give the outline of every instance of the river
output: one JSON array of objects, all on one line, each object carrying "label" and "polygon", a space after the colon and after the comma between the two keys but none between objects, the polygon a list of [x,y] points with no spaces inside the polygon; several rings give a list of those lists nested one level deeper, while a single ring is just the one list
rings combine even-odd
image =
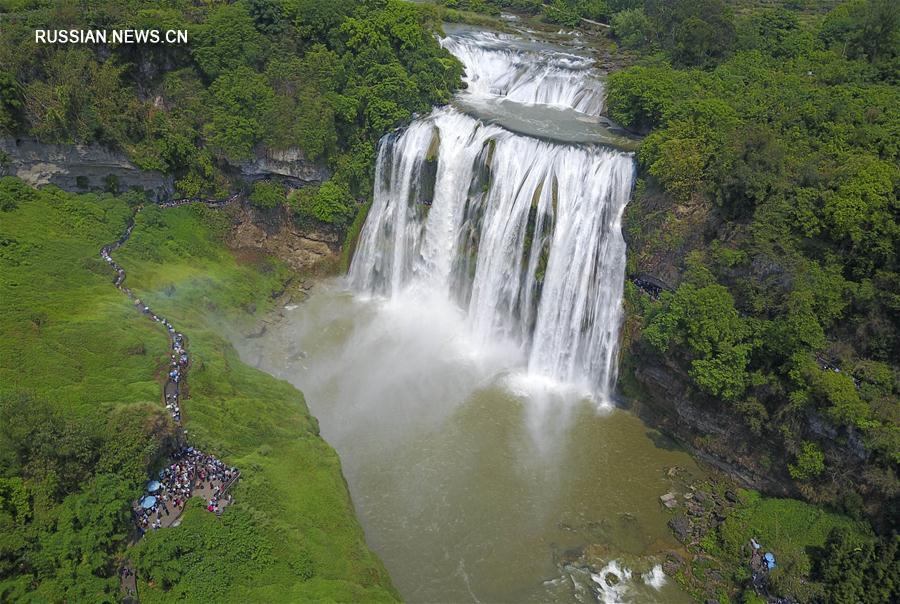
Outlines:
[{"label": "river", "polygon": [[465,63],[468,86],[448,107],[439,108],[381,141],[374,198],[348,277],[318,283],[308,301],[281,309],[278,324],[260,337],[236,342],[244,359],[302,389],[325,437],[337,449],[369,545],[381,556],[403,598],[413,602],[675,602],[690,601],[660,569],[665,551],[676,548],[658,497],[674,488],[671,467],[696,478],[702,473],[685,452],[616,406],[615,386],[625,253],[620,220],[631,191],[634,169],[631,142],[602,118],[603,82],[579,41],[549,43],[524,31],[514,36],[454,26],[441,43]]}]

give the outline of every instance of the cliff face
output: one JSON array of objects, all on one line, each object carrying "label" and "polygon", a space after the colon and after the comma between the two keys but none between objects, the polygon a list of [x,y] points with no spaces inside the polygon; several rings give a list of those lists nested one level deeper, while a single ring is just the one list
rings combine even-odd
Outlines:
[{"label": "cliff face", "polygon": [[235,163],[234,167],[238,169],[243,177],[251,181],[274,177],[296,187],[324,181],[330,177],[330,171],[324,166],[306,159],[301,150],[294,148],[283,150],[261,149],[257,150],[255,159]]},{"label": "cliff face", "polygon": [[[0,158],[7,157],[0,166],[0,175],[16,176],[35,187],[51,184],[69,192],[106,191],[125,191],[136,188],[150,192],[153,200],[161,201],[175,196],[174,176],[160,172],[143,170],[130,161],[126,154],[98,145],[67,145],[42,143],[30,138],[1,138],[0,143]],[[294,187],[300,187],[326,180],[331,176],[326,166],[307,159],[299,149],[277,150],[258,148],[253,159],[232,163],[231,167],[239,179],[250,181],[274,178]]]},{"label": "cliff face", "polygon": [[[125,154],[97,145],[71,145],[49,144],[26,138],[1,138],[0,143],[0,175],[16,176],[35,187],[51,184],[70,192],[104,191],[117,192],[138,189],[148,191],[154,201],[160,202],[176,196],[173,176],[159,172],[143,170],[130,161]],[[306,273],[333,271],[339,260],[341,237],[339,233],[321,229],[298,229],[283,208],[270,211],[257,210],[245,203],[232,209],[233,226],[230,244],[237,249],[262,251],[272,254],[296,270]],[[330,173],[326,167],[306,159],[300,149],[276,150],[258,148],[252,161],[236,162],[231,166],[237,179],[249,181],[275,179],[294,187],[302,187],[329,179]]]},{"label": "cliff face", "polygon": [[171,197],[174,191],[173,178],[160,172],[142,170],[132,163],[124,153],[113,151],[98,145],[62,145],[41,143],[33,139],[24,138],[20,139],[4,138],[0,140],[0,150],[6,159],[0,167],[0,173],[18,177],[32,186],[52,184],[68,191],[79,192],[104,190],[113,191],[125,191],[135,188],[149,191],[153,199],[158,201]]},{"label": "cliff face", "polygon": [[676,438],[707,463],[725,472],[746,486],[781,496],[798,496],[797,490],[777,459],[785,454],[778,443],[752,432],[739,414],[724,407],[720,402],[709,399],[692,388],[690,378],[683,370],[675,365],[643,354],[636,344],[629,353],[633,366],[629,368],[638,387],[638,392],[629,393],[629,403],[633,411],[646,422]]},{"label": "cliff face", "polygon": [[228,244],[233,248],[239,250],[258,250],[276,257],[301,274],[326,274],[334,271],[340,259],[341,239],[339,232],[320,229],[297,229],[284,207],[270,210],[260,210],[245,203],[232,209],[232,230]]},{"label": "cliff face", "polygon": [[[856,496],[861,502],[860,507],[878,520],[892,496],[889,488],[879,488],[888,482],[872,465],[873,453],[858,429],[829,421],[820,408],[812,404],[800,409],[790,409],[788,395],[772,382],[757,386],[752,395],[736,401],[722,400],[705,393],[688,374],[689,360],[676,349],[663,354],[641,341],[641,331],[647,318],[641,300],[656,299],[663,290],[677,288],[683,279],[690,254],[709,253],[711,240],[729,241],[729,226],[698,199],[677,203],[658,190],[639,190],[627,208],[623,228],[628,248],[627,279],[636,285],[635,298],[628,298],[622,350],[620,387],[628,404],[644,421],[677,439],[700,458],[752,488],[771,495],[798,497],[817,503],[839,504]],[[827,471],[813,480],[793,480],[788,465],[795,462],[800,442],[810,440],[817,442],[827,462]],[[752,277],[786,289],[789,272],[776,260],[754,257],[746,269]]]}]

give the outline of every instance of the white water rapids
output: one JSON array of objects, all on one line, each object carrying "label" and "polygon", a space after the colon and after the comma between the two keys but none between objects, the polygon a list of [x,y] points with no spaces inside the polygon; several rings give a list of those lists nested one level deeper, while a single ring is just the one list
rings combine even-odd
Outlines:
[{"label": "white water rapids", "polygon": [[520,103],[569,108],[588,115],[598,115],[604,107],[604,94],[602,85],[593,69],[593,60],[589,57],[557,51],[548,53],[545,47],[524,45],[512,37],[484,31],[458,32],[441,40],[442,45],[456,56],[465,65],[468,94],[502,97]]},{"label": "white water rapids", "polygon": [[[466,327],[477,346],[509,341],[519,352],[526,380],[570,387],[608,405],[616,375],[616,360],[626,250],[620,223],[633,183],[632,155],[596,145],[572,145],[518,135],[450,108],[441,108],[382,140],[377,161],[374,199],[351,265],[349,280],[355,290],[394,298],[411,289],[425,289],[454,301],[464,311]],[[600,90],[584,83],[585,64],[566,68],[558,57],[543,58],[537,77],[528,70],[531,53],[494,48],[494,38],[483,48],[479,37],[445,39],[445,45],[465,61],[470,84],[490,81],[482,86],[483,94],[494,94],[497,88],[533,101],[581,107],[587,90]],[[602,105],[602,96],[592,96],[589,110]],[[516,74],[515,86],[503,79],[502,73]],[[548,70],[553,70],[552,87],[546,82]]]}]

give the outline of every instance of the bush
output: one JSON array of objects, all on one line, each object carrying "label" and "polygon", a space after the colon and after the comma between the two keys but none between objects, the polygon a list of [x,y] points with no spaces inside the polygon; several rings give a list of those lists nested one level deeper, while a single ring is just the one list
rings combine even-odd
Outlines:
[{"label": "bush", "polygon": [[849,602],[864,604],[876,604],[900,601],[900,536],[894,535],[878,540],[857,533],[844,527],[836,527],[830,533],[818,563],[817,577],[825,586],[825,603],[830,604]]},{"label": "bush", "polygon": [[353,217],[353,208],[349,191],[346,187],[330,180],[316,187],[309,187],[294,191],[291,196],[290,204],[294,211],[296,218],[303,222],[310,220],[337,226],[346,226]]},{"label": "bush", "polygon": [[279,183],[270,181],[258,181],[253,184],[252,192],[249,197],[250,203],[256,207],[262,209],[271,209],[280,205],[285,199],[285,195],[284,188]]},{"label": "bush", "polygon": [[796,463],[789,464],[789,474],[796,480],[808,481],[822,474],[825,468],[825,459],[824,454],[821,449],[816,443],[808,441],[804,441],[801,446],[801,450],[796,459]]},{"label": "bush", "polygon": [[577,25],[580,21],[580,17],[574,7],[566,3],[565,0],[553,0],[552,3],[543,7],[543,19],[548,22],[573,27]]},{"label": "bush", "polygon": [[664,296],[662,310],[653,317],[642,336],[645,341],[658,351],[664,353],[673,345],[686,352],[692,360],[690,374],[696,384],[709,393],[730,400],[737,399],[743,392],[749,379],[746,369],[751,348],[747,340],[751,332],[749,325],[741,318],[734,307],[734,300],[726,288],[716,283],[699,287],[691,283],[683,283],[673,295]]},{"label": "bush", "polygon": [[17,208],[21,202],[27,202],[35,197],[35,191],[19,179],[14,177],[7,176],[5,177],[0,177],[0,211],[6,212],[11,211]]},{"label": "bush", "polygon": [[864,429],[871,426],[871,408],[860,397],[853,380],[849,375],[832,371],[816,371],[812,378],[813,390],[826,405],[826,412],[837,424],[852,426],[857,428]]},{"label": "bush", "polygon": [[652,32],[650,22],[642,8],[633,8],[616,13],[611,20],[612,31],[619,40],[623,47],[636,49],[644,47],[649,43]]}]

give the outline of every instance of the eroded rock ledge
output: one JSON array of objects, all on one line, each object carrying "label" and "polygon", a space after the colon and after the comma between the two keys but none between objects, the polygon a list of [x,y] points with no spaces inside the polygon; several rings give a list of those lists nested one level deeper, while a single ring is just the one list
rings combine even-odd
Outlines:
[{"label": "eroded rock ledge", "polygon": [[82,192],[102,190],[121,191],[137,188],[150,192],[153,199],[159,201],[173,197],[174,183],[172,176],[155,171],[146,171],[133,164],[125,154],[99,145],[64,145],[43,143],[31,138],[1,138],[0,143],[0,156],[4,161],[0,168],[0,175],[16,176],[35,187],[51,184],[67,191]]},{"label": "eroded rock ledge", "polygon": [[274,256],[302,275],[319,275],[331,273],[337,268],[340,259],[341,237],[339,232],[313,228],[302,230],[296,227],[284,208],[278,208],[271,210],[261,210],[254,208],[245,202],[231,208],[233,226],[228,244],[237,250],[257,250]]}]

